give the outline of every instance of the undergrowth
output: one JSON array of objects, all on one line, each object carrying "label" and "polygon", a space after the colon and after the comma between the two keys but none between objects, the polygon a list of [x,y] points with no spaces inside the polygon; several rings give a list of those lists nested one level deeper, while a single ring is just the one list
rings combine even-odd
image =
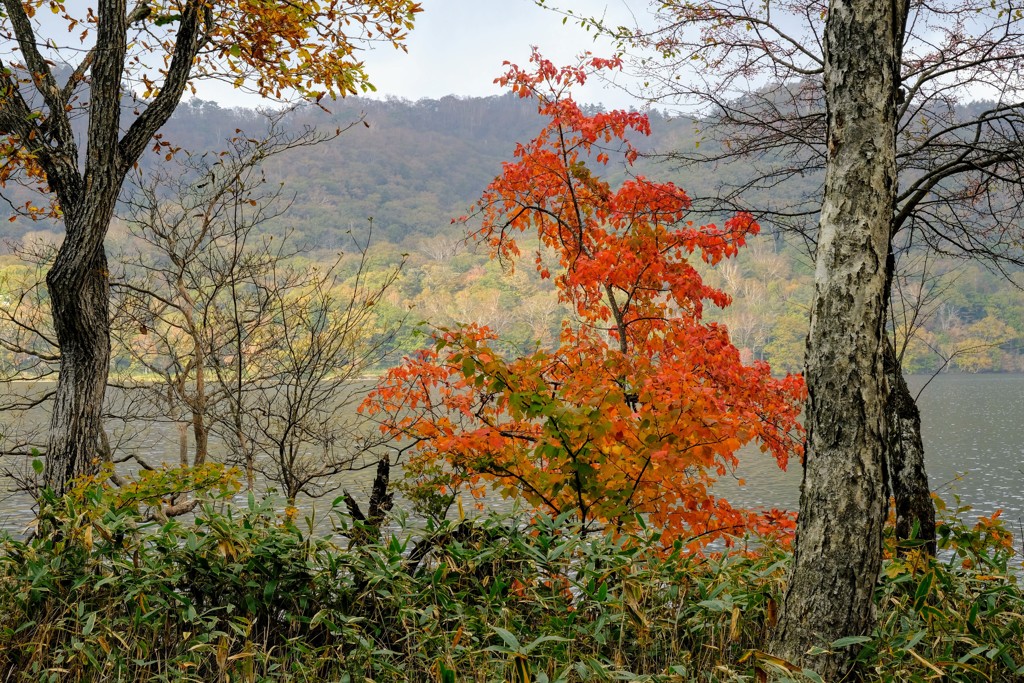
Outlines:
[{"label": "undergrowth", "polygon": [[[378,540],[337,512],[332,533],[321,533],[275,512],[272,502],[252,498],[239,508],[214,499],[196,509],[194,520],[152,521],[140,500],[93,483],[65,499],[45,501],[38,534],[30,540],[0,539],[0,681],[378,681],[514,681],[756,681],[799,676],[764,652],[767,631],[775,619],[789,558],[788,550],[771,543],[760,543],[755,551],[696,557],[678,545],[666,549],[655,529],[628,536],[582,535],[565,519],[490,516],[434,523],[425,530],[388,533]],[[860,647],[858,675],[869,681],[1006,681],[1024,677],[1024,598],[1010,563],[1015,562],[1010,535],[996,518],[969,527],[953,518],[942,523],[942,560],[927,559],[910,545],[886,560],[877,592],[878,626],[872,637],[850,637],[822,647]]]}]

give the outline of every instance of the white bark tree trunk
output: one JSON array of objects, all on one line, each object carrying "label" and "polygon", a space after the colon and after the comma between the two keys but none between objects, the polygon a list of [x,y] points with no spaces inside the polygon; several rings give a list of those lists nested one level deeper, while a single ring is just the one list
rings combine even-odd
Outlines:
[{"label": "white bark tree trunk", "polygon": [[898,56],[903,27],[899,3],[883,0],[830,0],[826,28],[825,67],[828,149],[825,196],[822,205],[806,370],[808,391],[806,456],[793,564],[779,623],[772,640],[773,653],[801,666],[812,668],[828,680],[840,678],[855,653],[849,648],[813,657],[807,654],[814,645],[826,648],[839,637],[868,634],[874,619],[873,593],[881,563],[882,529],[885,513],[884,462],[887,447],[886,384],[883,365],[886,265],[896,186],[895,132]]}]

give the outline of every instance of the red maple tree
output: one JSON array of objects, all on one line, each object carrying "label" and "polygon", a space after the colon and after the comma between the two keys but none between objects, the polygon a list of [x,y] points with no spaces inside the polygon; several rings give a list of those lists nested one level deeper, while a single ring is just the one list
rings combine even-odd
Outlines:
[{"label": "red maple tree", "polygon": [[530,232],[542,243],[533,260],[542,278],[553,278],[559,297],[575,314],[563,323],[558,347],[508,359],[497,350],[492,332],[472,324],[437,332],[434,346],[389,371],[363,405],[389,433],[413,443],[406,469],[428,486],[465,487],[480,494],[488,484],[555,514],[573,513],[586,530],[600,525],[625,530],[641,516],[665,531],[666,542],[681,537],[697,544],[728,534],[787,530],[792,516],[779,511],[741,511],[713,493],[711,483],[737,466],[737,449],[754,440],[784,468],[791,457],[800,454],[802,430],[798,418],[805,387],[799,375],[773,379],[766,363],[744,365],[724,326],[701,320],[705,302],[726,307],[728,295],[704,283],[689,261],[696,254],[711,265],[734,254],[759,228],[749,214],[737,214],[720,226],[696,226],[685,218],[691,201],[681,188],[635,175],[615,188],[592,172],[620,154],[628,169],[639,155],[626,133],[650,134],[648,118],[643,113],[620,111],[585,114],[568,93],[596,70],[619,68],[619,60],[586,57],[573,67],[558,68],[535,52],[531,72],[512,65],[498,81],[523,98],[533,98],[548,123],[534,140],[520,145],[478,203],[481,224],[472,237],[489,245],[493,256],[513,265],[521,255],[516,235]]}]

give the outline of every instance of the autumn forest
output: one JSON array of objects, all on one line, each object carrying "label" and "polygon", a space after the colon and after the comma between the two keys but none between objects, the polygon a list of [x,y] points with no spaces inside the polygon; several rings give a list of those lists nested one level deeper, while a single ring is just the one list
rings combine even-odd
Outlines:
[{"label": "autumn forest", "polygon": [[[262,224],[260,233],[288,235],[307,260],[324,263],[366,241],[377,269],[404,263],[401,274],[385,301],[390,320],[409,319],[393,346],[399,355],[419,344],[408,336],[421,320],[436,326],[475,321],[499,332],[509,344],[549,343],[557,334],[563,311],[553,290],[528,272],[507,273],[450,220],[468,211],[517,140],[525,138],[538,123],[536,112],[515,98],[509,97],[384,102],[354,98],[332,104],[330,114],[308,108],[292,114],[281,126],[293,133],[308,125],[328,130],[366,119],[337,140],[265,161],[262,166],[268,185],[282,184],[289,211]],[[908,253],[905,301],[895,313],[904,329],[916,317],[903,361],[906,372],[1021,372],[1022,301],[1013,285],[981,262]],[[706,317],[726,323],[733,342],[746,357],[765,361],[779,373],[801,370],[813,269],[804,240],[779,231],[769,222],[735,258],[703,269],[705,279],[732,297],[729,307],[707,309]],[[165,138],[187,151],[223,150],[237,130],[258,135],[270,122],[249,110],[222,109],[216,103],[192,100],[181,107],[165,128]],[[8,294],[39,280],[39,272],[24,255],[59,241],[60,227],[52,222],[3,221],[0,226],[4,247],[2,280]],[[713,143],[702,121],[650,112],[651,134],[636,141],[639,149],[651,153]],[[742,179],[743,168],[724,166],[714,175],[643,157],[635,167],[671,180],[692,194],[710,195],[729,173]],[[111,227],[111,254],[133,247],[123,211]],[[818,178],[796,180],[790,191],[796,196],[814,191]],[[12,187],[8,195],[16,204],[29,200],[29,194]],[[620,166],[606,171],[613,182],[625,174]],[[8,368],[16,361],[6,349]],[[120,365],[132,362],[123,354]]]},{"label": "autumn forest", "polygon": [[[649,24],[619,27],[567,7],[545,7],[598,36],[607,51],[556,64],[540,52],[495,74],[504,96],[414,101],[366,98],[374,79],[357,56],[369,44],[403,50],[427,5],[408,0],[98,2],[87,10],[51,0],[3,0],[0,16],[0,286],[0,474],[9,495],[0,506],[0,674],[10,681],[668,681],[1013,680],[1024,675],[1020,533],[999,511],[983,516],[929,476],[918,388],[939,374],[1024,372],[1024,180],[1024,16],[1013,0],[988,5],[831,0],[827,3],[658,2]],[[801,473],[797,509],[730,502],[734,487],[763,487],[742,463]],[[579,103],[573,96],[586,82],[622,72],[641,79],[643,106],[624,110]],[[266,109],[229,108],[186,95],[203,78],[267,97]],[[72,37],[49,37],[54,20]]]}]

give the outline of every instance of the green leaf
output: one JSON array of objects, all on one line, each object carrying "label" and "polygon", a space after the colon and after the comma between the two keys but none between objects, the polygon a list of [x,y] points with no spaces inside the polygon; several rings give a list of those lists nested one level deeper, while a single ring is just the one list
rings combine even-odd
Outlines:
[{"label": "green leaf", "polygon": [[930,571],[923,576],[921,582],[918,586],[915,595],[915,610],[921,610],[924,606],[931,589],[935,576],[934,572]]},{"label": "green leaf", "polygon": [[515,635],[505,629],[500,627],[492,626],[491,628],[498,634],[509,648],[516,651],[521,651],[522,647]]},{"label": "green leaf", "polygon": [[524,648],[524,652],[529,653],[545,642],[568,642],[570,639],[564,637],[552,635],[545,635],[540,637],[539,637],[531,642]]},{"label": "green leaf", "polygon": [[801,669],[801,675],[815,683],[824,683],[823,679],[819,674],[812,670],[806,669]]},{"label": "green leaf", "polygon": [[44,463],[39,459],[33,459],[31,462],[32,469],[38,474],[42,474],[44,469]]},{"label": "green leaf", "polygon": [[871,641],[871,637],[867,636],[848,636],[837,639],[831,643],[831,647],[836,648],[842,648]]},{"label": "green leaf", "polygon": [[912,648],[918,644],[927,634],[927,630],[919,630],[903,647],[906,649]]},{"label": "green leaf", "polygon": [[731,603],[723,600],[715,599],[711,600],[704,600],[699,602],[698,605],[713,612],[723,612],[731,609],[732,607]]},{"label": "green leaf", "polygon": [[170,15],[157,16],[153,22],[158,26],[164,26],[173,23],[179,22],[181,19],[181,14],[172,14]]},{"label": "green leaf", "polygon": [[90,635],[94,628],[97,616],[97,612],[91,612],[87,618],[82,630],[82,635],[86,636]]},{"label": "green leaf", "polygon": [[444,662],[438,660],[437,663],[438,671],[440,675],[440,683],[456,683],[456,675],[454,670],[449,668]]}]

